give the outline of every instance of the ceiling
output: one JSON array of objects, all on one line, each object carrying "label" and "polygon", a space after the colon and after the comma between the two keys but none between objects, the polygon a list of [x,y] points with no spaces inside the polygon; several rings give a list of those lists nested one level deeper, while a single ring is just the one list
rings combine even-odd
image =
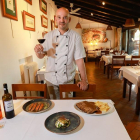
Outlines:
[{"label": "ceiling", "polygon": [[[117,27],[123,27],[124,23],[125,25],[125,20],[128,18],[133,18],[138,26],[138,23],[139,25],[138,18],[140,18],[140,0],[104,0],[105,4],[106,5],[102,5],[103,0],[52,0],[54,1],[57,8],[64,7],[65,7],[70,10],[70,3],[73,3],[74,5],[73,10],[75,10],[77,8],[82,8],[76,13],[80,13],[82,15],[73,15],[75,16],[89,20],[102,23],[105,24]],[[93,16],[91,16],[91,13],[93,13]]]}]

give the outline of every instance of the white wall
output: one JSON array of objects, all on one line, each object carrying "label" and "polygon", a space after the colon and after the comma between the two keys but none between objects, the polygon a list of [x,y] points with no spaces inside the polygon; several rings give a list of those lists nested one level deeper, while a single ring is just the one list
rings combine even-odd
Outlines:
[{"label": "white wall", "polygon": [[[23,59],[23,58],[31,56],[33,57],[33,61],[37,62],[40,69],[43,65],[44,61],[43,59],[41,60],[37,58],[34,52],[34,47],[37,43],[38,45],[37,38],[37,32],[40,31],[45,31],[43,30],[50,31],[51,29],[50,19],[54,19],[55,12],[57,8],[52,0],[46,0],[47,2],[47,15],[40,11],[39,4],[39,0],[32,0],[32,5],[28,4],[25,0],[17,0],[18,21],[12,20],[11,19],[12,25],[12,30],[11,28],[10,19],[2,16],[2,13],[0,13],[0,100],[3,93],[3,83],[7,83],[8,84],[9,92],[11,92],[12,94],[11,88],[11,84],[16,83],[21,83],[20,71],[19,66],[19,59]],[[36,31],[31,31],[25,30],[23,29],[22,12],[24,10],[35,16],[35,25]],[[49,28],[45,29],[41,25],[41,15],[45,15],[48,19],[48,27]],[[0,12],[1,10],[1,0],[0,2]],[[13,33],[14,39],[12,36],[12,31],[13,29]]]}]

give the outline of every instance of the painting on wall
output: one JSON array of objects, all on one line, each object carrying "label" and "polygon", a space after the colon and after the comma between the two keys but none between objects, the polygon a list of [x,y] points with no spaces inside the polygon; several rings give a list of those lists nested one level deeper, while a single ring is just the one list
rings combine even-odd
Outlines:
[{"label": "painting on wall", "polygon": [[82,32],[82,39],[83,43],[91,43],[92,41],[93,45],[95,43],[102,43],[106,42],[106,29],[104,28],[96,28],[98,29],[94,28],[89,28],[91,29],[83,29]]},{"label": "painting on wall", "polygon": [[41,23],[42,27],[43,27],[47,28],[48,26],[48,18],[43,15],[41,17]]},{"label": "painting on wall", "polygon": [[55,19],[56,17],[54,14],[54,24],[55,28],[58,28],[58,26]]},{"label": "painting on wall", "polygon": [[2,0],[2,6],[3,16],[7,17],[14,20],[18,20],[17,13],[17,4],[16,0]]},{"label": "painting on wall", "polygon": [[41,11],[45,14],[47,14],[47,4],[45,0],[39,0],[40,8]]},{"label": "painting on wall", "polygon": [[24,0],[27,2],[32,5],[32,0]]},{"label": "painting on wall", "polygon": [[35,16],[25,11],[23,11],[23,26],[25,30],[35,31]]},{"label": "painting on wall", "polygon": [[54,20],[51,20],[51,30],[54,30],[55,29],[54,24]]}]

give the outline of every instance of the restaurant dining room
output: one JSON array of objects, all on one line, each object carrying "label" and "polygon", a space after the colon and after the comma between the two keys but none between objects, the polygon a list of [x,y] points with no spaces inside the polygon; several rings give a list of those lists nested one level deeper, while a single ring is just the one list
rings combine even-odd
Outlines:
[{"label": "restaurant dining room", "polygon": [[43,140],[47,139],[54,140],[61,140],[65,139],[70,140],[94,140],[140,140],[140,49],[140,1],[136,0],[90,0],[86,1],[82,0],[1,0],[0,3],[0,78],[0,140]]}]

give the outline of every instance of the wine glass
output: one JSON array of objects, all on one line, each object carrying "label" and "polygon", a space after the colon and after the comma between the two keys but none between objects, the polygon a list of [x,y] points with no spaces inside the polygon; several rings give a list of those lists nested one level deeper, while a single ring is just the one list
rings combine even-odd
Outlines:
[{"label": "wine glass", "polygon": [[52,45],[54,48],[58,47],[58,43],[59,37],[57,36],[55,37],[53,37],[52,41]]},{"label": "wine glass", "polygon": [[[37,34],[37,39],[40,44],[44,43],[45,39],[44,40],[43,35],[41,31],[38,31]],[[40,50],[38,53],[43,54],[45,54],[45,52]]]}]

